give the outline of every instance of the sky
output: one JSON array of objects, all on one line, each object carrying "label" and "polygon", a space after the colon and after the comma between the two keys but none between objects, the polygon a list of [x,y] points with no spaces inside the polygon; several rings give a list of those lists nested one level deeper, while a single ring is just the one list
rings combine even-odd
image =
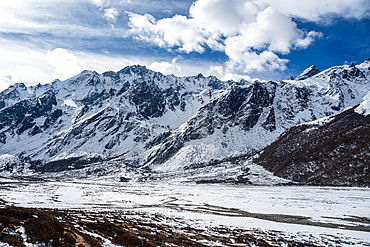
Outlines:
[{"label": "sky", "polygon": [[100,73],[107,71],[117,71],[129,65],[139,64],[156,71],[179,76],[195,75],[201,73],[206,76],[214,75],[223,80],[232,79],[236,80],[257,78],[275,81],[297,76],[305,69],[314,64],[321,70],[331,67],[351,63],[359,64],[370,56],[370,0],[171,0],[0,0],[0,91],[17,82],[33,85],[49,83],[56,79],[65,80],[85,70],[94,70]]}]

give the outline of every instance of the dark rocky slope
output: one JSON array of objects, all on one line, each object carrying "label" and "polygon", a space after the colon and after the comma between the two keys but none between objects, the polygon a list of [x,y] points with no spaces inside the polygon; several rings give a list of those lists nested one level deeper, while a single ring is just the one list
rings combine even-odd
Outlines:
[{"label": "dark rocky slope", "polygon": [[274,175],[309,185],[370,186],[370,115],[365,116],[356,112],[354,107],[330,118],[322,125],[318,123],[304,124],[293,127],[282,135],[273,143],[264,149],[259,156],[253,161],[274,173]]}]

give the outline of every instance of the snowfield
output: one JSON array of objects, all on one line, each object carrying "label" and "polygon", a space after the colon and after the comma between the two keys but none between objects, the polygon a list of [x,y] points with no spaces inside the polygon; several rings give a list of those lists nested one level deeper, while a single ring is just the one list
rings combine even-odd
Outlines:
[{"label": "snowfield", "polygon": [[[247,231],[278,232],[284,238],[293,238],[302,241],[312,241],[320,246],[324,246],[337,243],[341,246],[368,246],[370,242],[370,188],[364,188],[269,186],[256,186],[217,184],[195,184],[155,182],[149,183],[137,183],[133,182],[125,183],[114,182],[80,181],[62,182],[54,181],[48,182],[1,179],[0,196],[9,205],[37,208],[50,208],[74,210],[80,210],[88,212],[112,212],[131,215],[135,217],[145,217],[145,215],[165,215],[166,224],[187,224],[194,228],[201,229],[224,226],[228,229],[239,229]],[[168,222],[169,217],[174,221]]]}]

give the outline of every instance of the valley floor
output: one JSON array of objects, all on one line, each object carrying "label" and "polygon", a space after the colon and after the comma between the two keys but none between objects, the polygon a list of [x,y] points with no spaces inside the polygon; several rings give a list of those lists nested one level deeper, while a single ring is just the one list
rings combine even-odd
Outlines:
[{"label": "valley floor", "polygon": [[[83,246],[113,246],[118,245],[131,246],[355,246],[370,246],[370,188],[271,186],[256,186],[217,184],[172,183],[156,182],[147,183],[96,181],[35,181],[15,180],[3,178],[0,182],[0,198],[5,202],[0,212],[0,222],[9,224],[18,230],[27,242],[25,246],[36,246],[30,242],[37,242],[37,236],[33,236],[29,226],[47,227],[54,229],[48,222],[59,222],[60,232],[61,246],[74,246],[78,243]],[[10,217],[8,221],[3,217]]]}]

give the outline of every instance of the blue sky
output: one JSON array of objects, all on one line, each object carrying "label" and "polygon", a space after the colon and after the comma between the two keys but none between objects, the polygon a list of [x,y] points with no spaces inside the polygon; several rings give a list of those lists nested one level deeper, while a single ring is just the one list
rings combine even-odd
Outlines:
[{"label": "blue sky", "polygon": [[100,73],[110,70],[117,71],[128,65],[139,64],[163,73],[181,76],[202,73],[207,76],[211,74],[223,79],[258,78],[268,80],[279,80],[297,76],[307,67],[314,64],[322,70],[334,66],[353,62],[360,63],[370,56],[370,0],[198,0],[194,1],[166,0],[48,0],[13,0],[0,2],[0,91],[17,82],[23,82],[29,85],[48,83],[56,79],[64,80],[86,69],[94,70]]}]

